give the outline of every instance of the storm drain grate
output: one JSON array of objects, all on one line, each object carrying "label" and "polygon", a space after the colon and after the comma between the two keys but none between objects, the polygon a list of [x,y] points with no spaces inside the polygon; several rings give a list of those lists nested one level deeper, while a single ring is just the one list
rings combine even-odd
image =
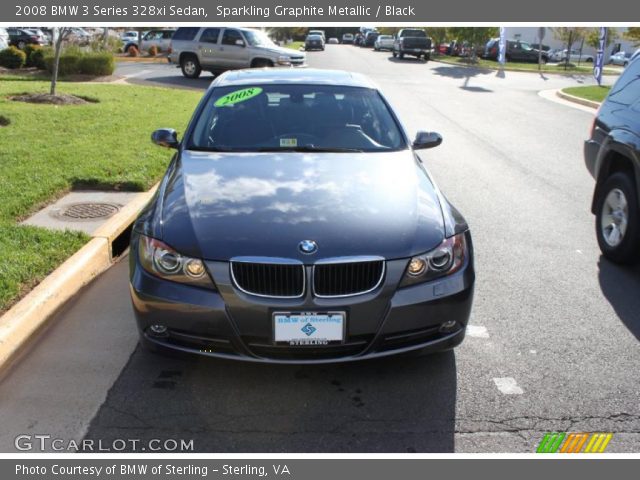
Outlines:
[{"label": "storm drain grate", "polygon": [[108,203],[93,203],[78,203],[70,205],[59,212],[60,217],[73,220],[85,220],[107,218],[117,213],[120,209],[120,205]]}]

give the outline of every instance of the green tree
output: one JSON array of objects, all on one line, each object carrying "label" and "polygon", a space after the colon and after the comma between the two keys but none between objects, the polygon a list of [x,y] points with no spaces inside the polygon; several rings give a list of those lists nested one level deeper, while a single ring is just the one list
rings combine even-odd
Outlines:
[{"label": "green tree", "polygon": [[639,46],[640,44],[640,27],[629,27],[625,33],[623,34],[624,38],[634,43],[634,46]]},{"label": "green tree", "polygon": [[[591,28],[587,30],[585,37],[585,43],[590,46],[597,49],[599,46],[599,42],[600,28]],[[614,28],[609,27],[607,30],[606,47],[610,46],[612,43],[620,37],[619,32]]]},{"label": "green tree", "polygon": [[443,43],[447,40],[448,36],[448,29],[445,27],[429,27],[425,29],[427,34],[433,41],[433,47],[435,48],[435,52],[438,53],[438,49],[439,45]]},{"label": "green tree", "polygon": [[[556,27],[552,29],[555,38],[561,41],[565,44],[567,51],[570,51],[572,47],[575,43],[584,41],[589,29],[585,27]],[[568,68],[570,56],[568,53],[565,59],[565,70]]]}]

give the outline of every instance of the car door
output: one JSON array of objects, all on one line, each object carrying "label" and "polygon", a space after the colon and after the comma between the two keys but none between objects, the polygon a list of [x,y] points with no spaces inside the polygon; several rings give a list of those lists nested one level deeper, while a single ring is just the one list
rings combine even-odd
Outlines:
[{"label": "car door", "polygon": [[223,68],[220,58],[220,51],[219,38],[221,29],[217,27],[213,27],[209,28],[204,28],[201,33],[198,42],[198,46],[199,58],[201,65],[206,67]]},{"label": "car door", "polygon": [[240,30],[232,28],[225,28],[220,41],[219,56],[218,58],[222,68],[228,69],[239,68],[244,68],[249,66],[249,54],[245,38],[241,34]]}]

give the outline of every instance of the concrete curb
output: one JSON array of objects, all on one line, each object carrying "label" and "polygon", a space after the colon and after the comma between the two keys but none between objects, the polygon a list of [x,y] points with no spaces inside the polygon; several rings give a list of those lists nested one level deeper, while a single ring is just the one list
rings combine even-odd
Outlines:
[{"label": "concrete curb", "polygon": [[[473,68],[493,71],[498,72],[502,71],[507,72],[524,73],[558,75],[566,76],[579,75],[591,75],[587,72],[578,72],[550,71],[546,70],[540,71],[506,67],[502,69],[498,67],[489,67],[485,66],[464,64],[435,58],[432,55],[430,61],[440,63],[446,65],[457,66],[465,68]],[[620,73],[607,70],[607,72],[603,72],[603,75],[608,76],[614,76]]]},{"label": "concrete curb", "polygon": [[152,189],[137,196],[97,230],[90,241],[43,280],[29,293],[0,317],[0,377],[15,362],[26,349],[27,345],[46,325],[48,321],[63,305],[96,277],[113,265],[112,250],[113,241],[132,224],[141,208],[151,199],[157,188],[157,183]]},{"label": "concrete curb", "polygon": [[564,92],[561,89],[556,91],[556,95],[561,98],[568,101],[596,109],[600,107],[601,103],[578,97]]}]

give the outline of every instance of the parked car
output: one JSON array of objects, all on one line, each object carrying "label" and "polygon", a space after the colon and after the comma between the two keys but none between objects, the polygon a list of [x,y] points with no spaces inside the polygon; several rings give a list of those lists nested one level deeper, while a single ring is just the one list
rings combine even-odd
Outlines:
[{"label": "parked car", "polygon": [[373,48],[376,40],[380,34],[379,32],[375,31],[371,31],[366,34],[363,44],[363,47],[366,47]]},{"label": "parked car", "polygon": [[218,73],[232,69],[283,66],[304,66],[306,57],[305,53],[275,45],[263,31],[248,28],[232,27],[181,27],[174,33],[170,46],[171,52],[168,57],[169,62],[180,66],[183,75],[189,78],[197,78],[203,70]]},{"label": "parked car", "polygon": [[[528,43],[515,40],[507,40],[505,56],[506,60],[513,62],[530,62],[537,63],[540,57],[542,63],[547,63],[549,59],[549,54],[543,50],[540,56],[540,51],[532,48]],[[498,60],[499,52],[499,39],[495,38],[488,41],[485,47],[483,58],[493,60]]]},{"label": "parked car", "polygon": [[610,64],[622,66],[626,67],[628,65],[633,54],[632,52],[618,52],[610,57],[609,62]]},{"label": "parked car", "polygon": [[364,39],[364,35],[361,33],[359,33],[355,35],[354,41],[354,45],[357,46],[361,46]]},{"label": "parked car", "polygon": [[315,34],[311,34],[306,37],[304,47],[305,51],[318,50],[325,50],[325,45],[323,37],[319,35]]},{"label": "parked car", "polygon": [[51,43],[51,38],[42,30],[38,28],[29,28],[24,30],[28,31],[27,32],[36,36],[40,45],[50,45]]},{"label": "parked car", "polygon": [[9,38],[9,46],[15,46],[22,50],[29,44],[36,45],[40,45],[41,41],[39,37],[34,33],[30,32],[26,29],[7,27],[6,30],[8,34]]},{"label": "parked car", "polygon": [[628,264],[636,263],[640,258],[640,61],[635,60],[630,62],[612,88],[596,114],[589,139],[585,142],[584,155],[586,166],[596,182],[591,208],[595,216],[596,234],[599,246],[604,256],[615,263]]},{"label": "parked car", "polygon": [[0,50],[7,48],[8,48],[10,41],[10,39],[8,34],[5,28],[0,27]]},{"label": "parked car", "polygon": [[75,27],[70,29],[71,30],[66,37],[67,41],[81,45],[88,45],[91,41],[93,37],[91,34],[82,28]]},{"label": "parked car", "polygon": [[123,33],[120,37],[126,47],[127,44],[133,43],[137,45],[138,39],[138,32],[136,31],[127,31]]},{"label": "parked car", "polygon": [[323,41],[323,42],[327,43],[326,42],[325,32],[322,30],[309,30],[307,34],[308,35],[318,35],[322,37]]},{"label": "parked car", "polygon": [[176,29],[160,29],[156,30],[151,30],[142,36],[141,51],[147,51],[154,46],[160,51],[168,52],[170,48],[172,38],[175,33]]},{"label": "parked car", "polygon": [[396,35],[392,52],[394,58],[397,57],[401,59],[406,55],[414,56],[418,59],[422,57],[428,61],[430,58],[432,43],[431,39],[427,36],[425,31],[421,29],[416,29],[406,28],[400,30]]},{"label": "parked car", "polygon": [[408,352],[433,352],[452,348],[463,341],[472,303],[475,277],[472,242],[468,225],[433,182],[419,153],[439,145],[443,138],[435,132],[420,131],[412,143],[380,91],[367,77],[349,72],[309,69],[303,75],[292,69],[267,69],[259,71],[228,72],[214,80],[197,108],[181,141],[173,129],[157,129],[151,137],[157,145],[177,150],[155,196],[134,222],[130,246],[130,283],[133,308],[142,345],[155,351],[174,351],[246,361],[278,363],[321,363],[360,360]]},{"label": "parked car", "polygon": [[328,44],[339,44],[339,42],[337,38],[336,37],[332,37],[328,39]]},{"label": "parked car", "polygon": [[376,51],[385,50],[392,50],[394,43],[394,37],[391,35],[379,35],[376,39],[374,44],[374,48]]},{"label": "parked car", "polygon": [[565,50],[561,49],[553,49],[548,52],[548,61],[553,62],[558,62],[562,61]]},{"label": "parked car", "polygon": [[[583,52],[580,52],[580,50],[572,49],[569,56],[569,61],[573,63],[594,63],[594,55]],[[567,50],[564,50],[563,55],[563,61],[566,57]]]},{"label": "parked car", "polygon": [[342,37],[342,43],[345,44],[352,44],[354,41],[354,35],[351,33],[344,33]]}]

